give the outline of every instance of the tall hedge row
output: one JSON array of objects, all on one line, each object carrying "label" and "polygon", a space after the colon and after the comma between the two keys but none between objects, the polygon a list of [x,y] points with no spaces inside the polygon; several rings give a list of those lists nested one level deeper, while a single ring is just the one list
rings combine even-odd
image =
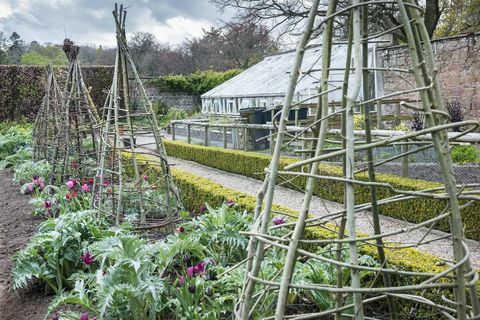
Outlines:
[{"label": "tall hedge row", "polygon": [[[267,155],[251,152],[232,150],[214,147],[207,147],[188,144],[176,141],[165,141],[167,153],[170,156],[192,161],[221,170],[257,179],[264,179],[264,169],[268,167],[271,157]],[[437,216],[445,207],[447,201],[439,199],[432,199],[418,198],[409,200],[382,205],[379,207],[380,213],[397,219],[404,220],[414,223],[419,223]],[[407,178],[386,174],[376,174],[377,182],[388,183],[397,189],[414,191],[435,188],[441,186],[437,183]],[[470,239],[480,240],[480,201],[462,210],[462,214],[466,235]],[[343,202],[343,183],[324,179],[318,179],[314,191],[315,195],[328,200],[339,202]],[[370,187],[355,185],[355,198],[357,204],[370,202]],[[343,172],[340,167],[321,163],[319,170],[319,175],[341,177]],[[301,177],[293,180],[285,186],[292,188],[296,186],[303,188],[305,185],[306,177]],[[382,187],[377,189],[379,200],[394,195],[389,189]],[[450,232],[448,221],[444,219],[436,224],[435,228],[446,232]],[[280,168],[282,168],[297,161],[291,158],[281,158]],[[357,176],[357,179],[368,181],[367,173],[363,173]]]},{"label": "tall hedge row", "polygon": [[[43,99],[46,77],[46,68],[42,66],[16,65],[0,65],[0,121],[5,119],[14,120],[19,120],[25,117],[30,119],[34,119],[37,112]],[[82,68],[84,79],[87,86],[92,88],[90,92],[93,100],[97,106],[102,106],[109,88],[110,88],[113,75],[113,67],[105,66],[89,66]],[[67,72],[65,67],[56,67],[55,71],[57,75],[59,84],[62,84]]]}]

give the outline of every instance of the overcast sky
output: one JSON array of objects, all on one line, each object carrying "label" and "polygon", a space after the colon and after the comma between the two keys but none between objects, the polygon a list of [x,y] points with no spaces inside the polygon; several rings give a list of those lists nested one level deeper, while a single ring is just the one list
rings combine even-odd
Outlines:
[{"label": "overcast sky", "polygon": [[[111,0],[0,0],[0,30],[9,35],[15,30],[27,42],[34,40],[41,42],[62,43],[66,35],[78,44],[93,44],[111,46],[115,45],[114,25],[112,13],[115,1]],[[128,9],[126,27],[128,33],[137,32],[151,32],[161,41],[175,45],[180,43],[188,37],[197,37],[202,35],[202,28],[206,29],[221,24],[220,20],[229,21],[233,12],[221,13],[207,0],[128,0],[123,3]]]}]

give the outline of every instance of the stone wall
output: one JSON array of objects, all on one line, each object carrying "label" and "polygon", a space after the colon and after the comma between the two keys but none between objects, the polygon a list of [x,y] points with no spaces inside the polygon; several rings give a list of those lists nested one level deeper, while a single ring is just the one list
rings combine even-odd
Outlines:
[{"label": "stone wall", "polygon": [[[46,68],[42,66],[0,65],[0,121],[8,119],[11,120],[18,120],[24,117],[33,120],[41,104],[44,94],[46,78]],[[101,107],[106,99],[106,95],[111,85],[113,74],[113,67],[105,66],[89,66],[87,67],[82,67],[82,73],[87,87],[91,88],[90,92],[93,100],[97,106]],[[54,68],[60,86],[64,82],[67,72],[67,68]]]},{"label": "stone wall", "polygon": [[[438,76],[441,84],[445,100],[449,101],[458,99],[464,111],[465,119],[480,119],[480,33],[466,35],[440,39],[433,41],[432,44],[439,72]],[[395,47],[377,48],[377,61],[381,61],[384,67],[411,68],[409,51],[407,46],[393,46]],[[383,72],[383,85],[384,93],[387,94],[402,90],[411,89],[414,82],[413,77],[405,74],[406,73],[397,74],[393,72]],[[389,113],[394,113],[396,109],[393,105],[383,109]],[[416,94],[407,97],[413,99],[418,99]],[[406,78],[410,83],[406,82]]]},{"label": "stone wall", "polygon": [[201,99],[199,95],[192,94],[183,92],[168,92],[160,91],[157,86],[148,84],[148,81],[144,81],[144,86],[150,101],[154,102],[156,101],[160,101],[171,107],[178,109],[183,110],[190,112],[201,109]]}]

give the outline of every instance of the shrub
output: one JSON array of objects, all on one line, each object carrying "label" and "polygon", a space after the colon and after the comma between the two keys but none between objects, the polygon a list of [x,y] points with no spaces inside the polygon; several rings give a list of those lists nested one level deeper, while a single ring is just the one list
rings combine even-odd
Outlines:
[{"label": "shrub", "polygon": [[[447,111],[450,116],[450,122],[453,123],[460,122],[464,120],[464,116],[460,101],[458,99],[454,99],[454,100],[449,101],[446,103]],[[460,127],[454,127],[451,129],[455,132],[460,132],[462,131]]]},{"label": "shrub", "polygon": [[[197,146],[175,141],[164,141],[167,153],[170,156],[192,161],[221,170],[257,179],[264,179],[264,170],[270,164],[270,155],[213,147]],[[418,198],[400,202],[394,202],[379,206],[380,213],[392,217],[414,223],[419,223],[437,216],[443,209],[445,205],[445,200],[428,198]],[[377,182],[388,183],[398,190],[422,190],[440,187],[441,184],[427,181],[405,178],[389,174],[376,174]],[[314,191],[315,196],[341,203],[343,202],[343,183],[324,179],[318,179]],[[480,211],[480,202],[476,203],[462,210],[463,221],[467,238],[480,240],[480,219],[477,218]],[[355,185],[355,199],[358,204],[370,202],[370,190],[368,186]],[[320,164],[318,175],[342,177],[342,169],[337,166],[326,164]],[[284,186],[294,189],[305,186],[306,177],[297,177]],[[379,199],[387,198],[393,195],[392,191],[383,187],[378,187],[377,192]],[[448,221],[445,219],[436,224],[436,228],[446,232],[450,230]],[[280,164],[280,168],[296,163],[297,159],[282,157]],[[356,175],[359,180],[368,181],[367,172]],[[218,200],[214,203],[206,201],[218,206],[225,199]],[[197,208],[201,205],[200,198]]]},{"label": "shrub", "polygon": [[473,145],[455,145],[451,150],[451,155],[453,162],[462,164],[469,163],[480,163],[480,150],[479,150]]},{"label": "shrub", "polygon": [[163,76],[150,82],[152,84],[158,87],[160,91],[185,92],[199,95],[204,93],[233,77],[239,74],[242,71],[238,69],[233,69],[223,72],[218,72],[209,70],[205,71],[199,71],[186,76],[182,75],[173,75]]}]

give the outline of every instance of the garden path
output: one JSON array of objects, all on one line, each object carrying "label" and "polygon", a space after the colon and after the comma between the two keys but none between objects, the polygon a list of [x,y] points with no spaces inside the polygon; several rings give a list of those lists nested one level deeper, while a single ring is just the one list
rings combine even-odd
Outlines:
[{"label": "garden path", "polygon": [[[235,174],[230,173],[206,166],[190,161],[169,157],[169,162],[173,166],[199,176],[206,178],[223,186],[255,197],[257,193],[263,183],[258,180]],[[303,200],[303,193],[278,186],[275,191],[274,202],[275,203],[297,211],[301,207]],[[418,249],[444,259],[452,259],[452,245],[450,239],[442,239],[429,244],[425,244],[418,247]],[[406,233],[399,234],[388,238],[389,241],[404,244],[414,244],[421,240],[427,231],[426,227]],[[342,208],[341,204],[316,197],[313,197],[311,206],[313,215],[319,215]],[[414,224],[389,217],[381,215],[380,219],[383,232],[388,232],[409,227]],[[365,233],[370,235],[373,234],[373,226],[371,213],[365,211],[358,214],[356,221],[358,227],[357,231]],[[480,242],[472,240],[467,240],[471,253],[471,260],[474,268],[480,268]],[[426,241],[441,237],[447,234],[438,230],[434,230],[423,240]]]}]

